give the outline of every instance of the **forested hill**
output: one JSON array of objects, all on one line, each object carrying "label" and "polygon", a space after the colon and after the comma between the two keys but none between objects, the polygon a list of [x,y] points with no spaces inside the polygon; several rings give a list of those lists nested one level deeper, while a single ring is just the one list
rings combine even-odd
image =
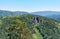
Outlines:
[{"label": "forested hill", "polygon": [[11,16],[1,17],[0,20],[0,39],[60,39],[60,23],[55,20],[48,18],[40,16],[28,14],[26,15],[21,15]]},{"label": "forested hill", "polygon": [[7,16],[12,16],[24,14],[28,14],[28,12],[20,11],[12,11],[0,10],[0,17]]}]

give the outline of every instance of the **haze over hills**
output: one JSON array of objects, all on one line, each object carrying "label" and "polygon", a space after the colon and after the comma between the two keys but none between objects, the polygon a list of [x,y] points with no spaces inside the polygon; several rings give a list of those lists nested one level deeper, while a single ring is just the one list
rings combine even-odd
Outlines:
[{"label": "haze over hills", "polygon": [[14,11],[16,12],[10,11],[0,10],[0,17],[7,16],[13,16],[21,14],[28,14],[28,12],[20,11]]},{"label": "haze over hills", "polygon": [[39,12],[33,12],[32,14],[43,16],[50,18],[52,18],[60,21],[60,12],[56,11],[41,11]]},{"label": "haze over hills", "polygon": [[60,14],[60,12],[56,11],[39,11],[37,12],[32,12],[32,14],[40,15],[44,16],[51,15],[57,14],[56,15]]},{"label": "haze over hills", "polygon": [[48,16],[55,15],[59,15],[60,13],[60,12],[56,11],[44,11],[32,12],[31,13],[23,11],[10,11],[0,10],[0,16],[2,16],[2,14],[5,15],[12,15],[23,14],[29,14],[27,13],[31,14],[44,16]]},{"label": "haze over hills", "polygon": [[51,18],[58,20],[60,20],[60,12],[56,11],[44,11],[32,12],[31,13],[23,11],[13,11],[15,12],[11,11],[0,10],[0,17],[5,16],[12,16],[24,14],[30,14],[43,16]]}]

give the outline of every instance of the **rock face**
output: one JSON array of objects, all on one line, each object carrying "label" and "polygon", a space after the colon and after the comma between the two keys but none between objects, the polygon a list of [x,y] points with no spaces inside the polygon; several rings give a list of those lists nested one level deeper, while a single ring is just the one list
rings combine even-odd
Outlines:
[{"label": "rock face", "polygon": [[35,23],[35,24],[38,23],[42,23],[44,21],[37,16],[34,17]]},{"label": "rock face", "polygon": [[34,18],[35,22],[35,23],[39,23],[39,18],[35,16]]}]

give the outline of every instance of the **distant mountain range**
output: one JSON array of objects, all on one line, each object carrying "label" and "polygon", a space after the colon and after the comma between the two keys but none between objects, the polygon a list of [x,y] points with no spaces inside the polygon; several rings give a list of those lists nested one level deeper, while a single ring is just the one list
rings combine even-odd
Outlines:
[{"label": "distant mountain range", "polygon": [[32,12],[31,13],[22,11],[16,11],[14,12],[10,11],[0,10],[0,17],[5,16],[12,16],[24,14],[31,14],[43,16],[51,18],[58,20],[60,20],[60,12],[56,11],[44,11]]},{"label": "distant mountain range", "polygon": [[52,19],[59,20],[60,22],[60,12],[56,11],[42,11],[38,12],[34,12],[31,14],[43,16],[50,18],[54,18]]},{"label": "distant mountain range", "polygon": [[48,16],[53,15],[59,15],[60,13],[60,12],[54,11],[40,11],[36,12],[32,12],[32,14],[38,15],[47,16],[50,15]]},{"label": "distant mountain range", "polygon": [[28,12],[20,11],[14,11],[16,12],[8,11],[0,10],[0,17],[5,16],[13,16],[21,14],[28,14]]}]

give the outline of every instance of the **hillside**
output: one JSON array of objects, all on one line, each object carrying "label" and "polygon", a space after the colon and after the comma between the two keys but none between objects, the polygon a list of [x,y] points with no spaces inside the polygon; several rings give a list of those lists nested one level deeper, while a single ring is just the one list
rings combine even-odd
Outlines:
[{"label": "hillside", "polygon": [[21,15],[11,16],[1,17],[0,20],[0,39],[60,39],[60,22],[57,21],[52,19],[40,16],[36,15],[26,14],[25,15]]},{"label": "hillside", "polygon": [[17,15],[28,14],[28,12],[20,11],[12,11],[0,10],[0,17],[7,16],[13,16]]},{"label": "hillside", "polygon": [[54,19],[58,21],[60,21],[60,14],[56,14],[52,15],[47,16],[49,15],[45,16],[48,17],[49,17]]}]

